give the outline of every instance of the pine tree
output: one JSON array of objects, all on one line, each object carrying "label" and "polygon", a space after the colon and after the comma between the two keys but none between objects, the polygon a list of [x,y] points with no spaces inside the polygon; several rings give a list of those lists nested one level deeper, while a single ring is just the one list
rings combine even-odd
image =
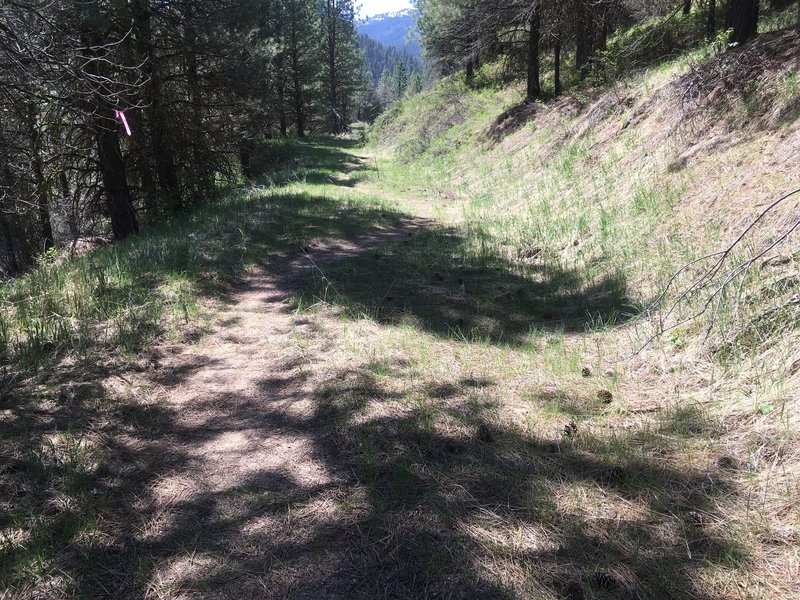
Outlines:
[{"label": "pine tree", "polygon": [[395,98],[399,99],[404,96],[408,85],[408,75],[404,64],[400,61],[398,61],[395,67],[394,78],[395,94]]},{"label": "pine tree", "polygon": [[388,69],[384,69],[377,87],[377,95],[379,100],[384,107],[393,103],[397,98],[395,94],[396,84],[392,75]]},{"label": "pine tree", "polygon": [[410,78],[406,94],[409,96],[413,96],[421,92],[423,87],[422,76],[417,72],[413,72]]}]

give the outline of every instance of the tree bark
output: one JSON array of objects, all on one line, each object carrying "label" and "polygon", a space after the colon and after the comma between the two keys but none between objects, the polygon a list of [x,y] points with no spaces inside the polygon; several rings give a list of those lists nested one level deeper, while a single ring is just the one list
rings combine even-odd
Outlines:
[{"label": "tree bark", "polygon": [[0,263],[0,267],[6,276],[12,277],[19,273],[19,265],[17,261],[15,248],[9,224],[5,214],[0,207],[0,237],[2,240],[3,255]]},{"label": "tree bark", "polygon": [[333,131],[337,133],[341,130],[340,117],[338,111],[337,79],[336,56],[337,31],[338,21],[338,8],[335,0],[326,0],[328,26],[327,37],[327,57],[329,74],[329,94],[330,108]]},{"label": "tree bark", "polygon": [[107,118],[100,117],[96,125],[96,140],[108,210],[113,232],[115,238],[122,239],[139,233],[139,227],[129,190],[124,162],[119,143],[117,125],[111,109],[107,109]]},{"label": "tree bark", "polygon": [[576,55],[576,66],[580,73],[580,78],[585,79],[589,73],[589,60],[592,50],[592,30],[593,26],[592,11],[591,7],[580,1],[578,9],[577,24]]},{"label": "tree bark", "polygon": [[80,233],[75,213],[75,205],[70,186],[66,170],[62,169],[59,175],[59,182],[61,190],[62,201],[64,206],[70,208],[66,219],[72,241],[76,241],[79,237]]},{"label": "tree bark", "polygon": [[541,95],[539,54],[541,23],[541,15],[538,3],[534,8],[530,19],[529,28],[527,78],[527,100],[533,100]]},{"label": "tree bark", "polygon": [[138,51],[144,60],[143,70],[148,80],[145,90],[145,94],[149,107],[147,111],[150,139],[149,152],[155,165],[159,187],[166,196],[170,208],[179,210],[181,203],[178,175],[173,155],[173,144],[168,125],[168,117],[164,108],[160,69],[153,48],[150,4],[149,0],[134,0],[134,25]]},{"label": "tree bark", "polygon": [[562,92],[561,69],[561,44],[560,40],[556,40],[553,50],[554,54],[554,93],[556,97],[560,96]]},{"label": "tree bark", "polygon": [[756,35],[758,26],[759,14],[759,0],[728,0],[726,20],[726,28],[733,30],[730,39],[731,43],[743,44]]},{"label": "tree bark", "polygon": [[609,4],[609,0],[602,0],[599,6],[599,13],[600,25],[598,47],[601,51],[605,51],[607,47],[607,43],[610,32],[610,26],[611,8]]},{"label": "tree bark", "polygon": [[[0,203],[0,242],[2,242],[2,255],[0,255],[0,268],[5,276],[14,276],[18,274],[20,270],[11,229],[4,206]],[[6,164],[3,169],[3,177],[5,180],[5,185],[10,189],[13,183],[13,177],[8,166]]]},{"label": "tree bark", "polygon": [[[94,133],[107,207],[114,236],[118,239],[122,239],[130,235],[139,233],[139,228],[130,193],[125,165],[122,155],[118,138],[119,126],[115,118],[114,107],[108,97],[109,91],[98,87],[90,101],[93,105],[89,112],[94,113]],[[91,5],[88,20],[82,24],[84,31],[82,37],[84,49],[91,58],[86,61],[85,69],[88,75],[97,81],[106,79],[103,58],[105,43],[102,31],[91,21],[91,17],[97,14],[97,5]],[[84,2],[81,6],[81,0],[76,0],[79,13],[88,5]]]},{"label": "tree bark", "polygon": [[46,179],[42,157],[41,135],[38,129],[38,121],[35,105],[31,104],[27,107],[27,124],[32,156],[32,164],[35,188],[35,192],[41,241],[43,250],[46,251],[54,246],[49,201],[49,185]]},{"label": "tree bark", "polygon": [[717,7],[716,0],[708,0],[708,8],[706,24],[706,36],[709,41],[713,40],[716,36],[716,15]]},{"label": "tree bark", "polygon": [[281,137],[286,137],[288,134],[288,126],[286,106],[285,102],[286,92],[284,64],[284,54],[280,53],[276,58],[276,65],[277,73],[276,82],[278,101],[279,124]]},{"label": "tree bark", "polygon": [[303,99],[303,91],[302,87],[300,58],[299,41],[297,33],[297,16],[295,11],[296,6],[292,5],[293,10],[290,21],[290,31],[291,59],[293,83],[293,99],[295,115],[295,124],[298,137],[305,137],[305,125]]},{"label": "tree bark", "polygon": [[191,1],[187,5],[186,19],[187,23],[184,33],[184,40],[185,44],[184,57],[192,116],[192,141],[191,146],[193,163],[193,167],[197,175],[202,194],[210,191],[213,186],[213,181],[211,160],[207,150],[203,132],[202,106],[203,100],[195,45],[197,38],[197,32],[193,22],[194,14]]}]

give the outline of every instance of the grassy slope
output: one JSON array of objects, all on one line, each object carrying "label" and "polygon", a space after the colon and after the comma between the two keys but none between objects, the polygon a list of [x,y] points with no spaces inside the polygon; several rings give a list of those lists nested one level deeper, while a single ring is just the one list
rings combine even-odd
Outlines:
[{"label": "grassy slope", "polygon": [[[694,51],[608,88],[534,107],[519,107],[522,89],[500,85],[473,90],[450,80],[394,109],[373,132],[381,175],[373,185],[419,199],[406,205],[440,217],[448,225],[394,260],[391,279],[378,286],[400,306],[388,306],[383,293],[342,284],[347,303],[370,307],[373,320],[401,325],[401,348],[431,387],[447,385],[453,374],[493,382],[490,390],[454,394],[498,412],[491,419],[539,440],[557,440],[565,423],[574,422],[579,433],[569,447],[607,470],[625,469],[622,481],[565,476],[541,483],[554,514],[569,515],[598,529],[593,556],[575,560],[589,571],[619,560],[648,597],[665,597],[685,586],[690,595],[777,597],[796,592],[798,500],[798,376],[796,286],[798,239],[793,237],[767,260],[733,283],[744,299],[725,294],[713,320],[709,314],[672,330],[631,359],[654,330],[654,318],[625,323],[655,298],[672,274],[689,261],[725,246],[769,201],[798,186],[798,58],[795,34],[773,34],[761,40],[756,50],[733,53],[754,70],[738,72],[710,49]],[[797,218],[798,202],[791,202],[748,237],[736,260],[763,247]],[[646,565],[630,560],[636,535],[619,527],[640,527],[646,522],[648,551],[660,552],[661,583],[646,578]],[[523,593],[527,562],[514,552],[512,525],[494,542],[507,559],[507,570],[494,563]],[[421,400],[447,430],[449,396],[431,393]],[[708,298],[708,292],[680,306],[680,316],[691,315]],[[678,470],[674,474],[650,477],[645,466]],[[682,95],[693,84],[703,95],[685,104]],[[711,73],[722,71],[728,88],[723,94]],[[702,551],[691,546],[693,535],[704,538]],[[381,359],[387,364],[400,359],[389,350]],[[673,570],[692,576],[683,584]],[[679,557],[684,535],[689,549]]]}]

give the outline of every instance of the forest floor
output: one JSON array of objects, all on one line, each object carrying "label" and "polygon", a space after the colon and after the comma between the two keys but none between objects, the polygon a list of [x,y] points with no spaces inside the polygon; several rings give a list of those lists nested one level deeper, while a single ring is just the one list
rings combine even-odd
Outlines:
[{"label": "forest floor", "polygon": [[[38,439],[47,431],[90,431],[79,443],[51,436],[49,448],[60,459],[46,479],[25,459],[13,468],[41,498],[36,508],[49,532],[10,531],[3,552],[8,597],[231,598],[366,599],[389,598],[677,598],[790,597],[792,590],[753,569],[749,533],[730,517],[746,502],[737,484],[737,462],[724,452],[715,432],[718,423],[696,405],[653,404],[627,391],[625,366],[595,361],[587,305],[609,312],[625,300],[610,282],[570,297],[571,273],[552,273],[531,281],[495,259],[471,260],[463,251],[465,231],[447,218],[455,212],[448,197],[426,197],[424,189],[383,188],[378,160],[351,140],[322,138],[300,146],[291,176],[271,180],[302,200],[284,205],[279,194],[258,205],[274,232],[290,232],[270,259],[249,265],[220,300],[207,303],[206,318],[136,358],[135,366],[107,376],[101,387],[68,388],[64,371],[62,409],[19,410],[7,431]],[[52,483],[54,473],[72,482],[56,492],[40,489]],[[773,548],[791,549],[791,540],[773,539]],[[57,505],[66,517],[47,521]],[[86,446],[101,449],[85,459]]]}]

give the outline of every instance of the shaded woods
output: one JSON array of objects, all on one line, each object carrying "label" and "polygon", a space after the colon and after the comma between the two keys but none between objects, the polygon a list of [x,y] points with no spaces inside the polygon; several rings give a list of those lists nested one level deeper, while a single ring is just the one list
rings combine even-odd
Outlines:
[{"label": "shaded woods", "polygon": [[[118,3],[93,0],[87,2],[14,0],[0,8],[0,273],[13,276],[31,265],[36,256],[56,245],[63,246],[83,238],[111,233],[117,240],[139,232],[142,225],[196,206],[215,194],[219,183],[233,183],[248,172],[249,154],[259,141],[271,137],[342,130],[357,112],[365,94],[363,57],[356,44],[352,0],[290,0],[202,2],[184,1],[164,3],[142,0]],[[122,117],[131,125],[132,136],[126,135]]]}]

